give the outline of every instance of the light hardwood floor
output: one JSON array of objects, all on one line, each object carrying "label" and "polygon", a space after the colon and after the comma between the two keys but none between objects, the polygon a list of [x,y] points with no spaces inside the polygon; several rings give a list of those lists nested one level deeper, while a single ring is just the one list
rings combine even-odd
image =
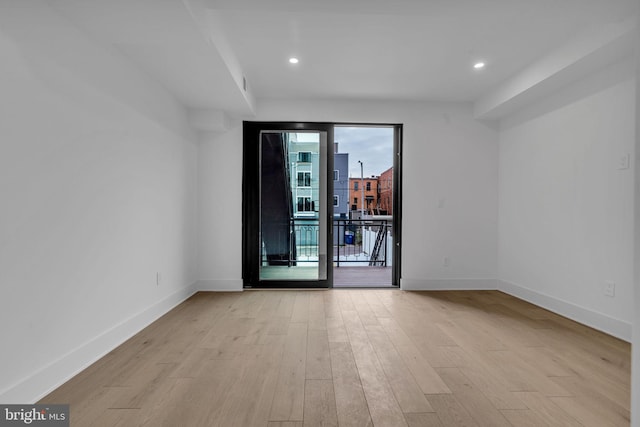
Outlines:
[{"label": "light hardwood floor", "polygon": [[450,292],[405,292],[397,290],[335,290],[323,291],[248,291],[241,293],[198,293],[43,399],[40,403],[70,403],[72,426],[354,426],[491,426],[629,426],[631,345],[496,291]]}]

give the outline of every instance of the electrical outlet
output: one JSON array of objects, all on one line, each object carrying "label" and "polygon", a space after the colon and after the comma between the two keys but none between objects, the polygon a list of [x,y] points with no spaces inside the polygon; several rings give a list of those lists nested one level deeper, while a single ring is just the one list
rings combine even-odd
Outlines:
[{"label": "electrical outlet", "polygon": [[446,255],[443,259],[443,266],[448,267],[450,264],[450,258],[447,256]]},{"label": "electrical outlet", "polygon": [[621,156],[618,160],[618,170],[630,169],[630,153],[628,153]]},{"label": "electrical outlet", "polygon": [[615,295],[615,282],[609,281],[605,281],[604,283],[603,292],[605,296],[614,297]]},{"label": "electrical outlet", "polygon": [[157,286],[159,286],[161,282],[162,278],[160,272],[157,272],[156,281]]}]

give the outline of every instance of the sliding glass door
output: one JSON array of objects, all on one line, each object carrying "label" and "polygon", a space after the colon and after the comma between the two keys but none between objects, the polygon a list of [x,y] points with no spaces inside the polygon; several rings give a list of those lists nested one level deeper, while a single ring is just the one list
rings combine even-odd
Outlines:
[{"label": "sliding glass door", "polygon": [[331,270],[327,263],[331,257],[332,245],[326,244],[331,241],[332,227],[328,226],[332,220],[328,195],[332,194],[331,181],[327,179],[332,161],[328,147],[332,147],[333,127],[327,124],[267,123],[245,122],[244,126],[243,241],[243,277],[245,286],[258,287],[330,287]]}]

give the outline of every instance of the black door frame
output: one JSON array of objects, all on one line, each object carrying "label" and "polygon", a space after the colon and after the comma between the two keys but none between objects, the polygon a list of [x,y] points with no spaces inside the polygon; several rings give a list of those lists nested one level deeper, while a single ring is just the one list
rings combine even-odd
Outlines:
[{"label": "black door frame", "polygon": [[402,237],[402,157],[403,124],[394,124],[394,144],[393,175],[393,188],[392,195],[393,199],[392,203],[393,209],[392,222],[394,249],[393,247],[392,283],[393,286],[400,288],[401,270],[401,258],[402,247],[401,243]]},{"label": "black door frame", "polygon": [[[393,191],[393,226],[394,242],[392,276],[392,286],[400,288],[401,267],[402,185],[402,140],[403,124],[331,122],[263,122],[243,121],[243,128],[242,239],[242,269],[243,287],[248,288],[329,288],[333,286],[333,209],[328,208],[333,206],[333,163],[334,126],[389,127],[394,128]],[[327,276],[327,280],[307,281],[292,280],[284,281],[259,281],[260,248],[259,233],[260,228],[258,214],[260,205],[259,176],[259,140],[261,131],[313,131],[326,132],[327,138],[326,181],[327,197],[325,201],[327,208]]]},{"label": "black door frame", "polygon": [[260,207],[260,181],[259,140],[261,131],[310,131],[325,132],[327,136],[326,183],[326,206],[333,206],[333,180],[328,178],[333,176],[333,161],[332,150],[334,137],[333,132],[333,123],[315,122],[257,122],[243,121],[243,195],[242,242],[243,252],[242,267],[243,287],[249,288],[331,288],[333,278],[331,265],[333,257],[333,229],[331,225],[333,220],[333,210],[328,209],[326,229],[327,253],[327,280],[277,280],[261,281],[259,272],[260,262],[260,227],[258,214]]}]

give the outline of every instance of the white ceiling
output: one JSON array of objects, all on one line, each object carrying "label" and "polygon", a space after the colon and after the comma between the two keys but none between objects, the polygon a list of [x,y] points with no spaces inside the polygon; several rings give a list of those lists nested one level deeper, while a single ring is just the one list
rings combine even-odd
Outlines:
[{"label": "white ceiling", "polygon": [[[49,7],[93,40],[116,48],[175,95],[186,106],[193,109],[216,109],[239,115],[254,113],[254,98],[428,100],[474,102],[552,50],[580,34],[607,24],[620,22],[635,12],[636,0],[39,0],[0,0],[0,13],[7,13],[6,4]],[[487,68],[479,72],[471,68],[476,60],[485,60]],[[301,62],[293,66],[286,60],[295,54]],[[249,92],[243,89],[242,76],[248,80]]]},{"label": "white ceiling", "polygon": [[[634,0],[318,0],[209,0],[206,4],[218,14],[231,45],[258,97],[301,98],[333,98],[472,101],[570,37],[588,27],[625,18],[634,7]],[[486,60],[487,68],[481,72],[474,72],[471,65],[478,59]],[[290,55],[299,56],[301,63],[292,68],[286,61]]]}]

